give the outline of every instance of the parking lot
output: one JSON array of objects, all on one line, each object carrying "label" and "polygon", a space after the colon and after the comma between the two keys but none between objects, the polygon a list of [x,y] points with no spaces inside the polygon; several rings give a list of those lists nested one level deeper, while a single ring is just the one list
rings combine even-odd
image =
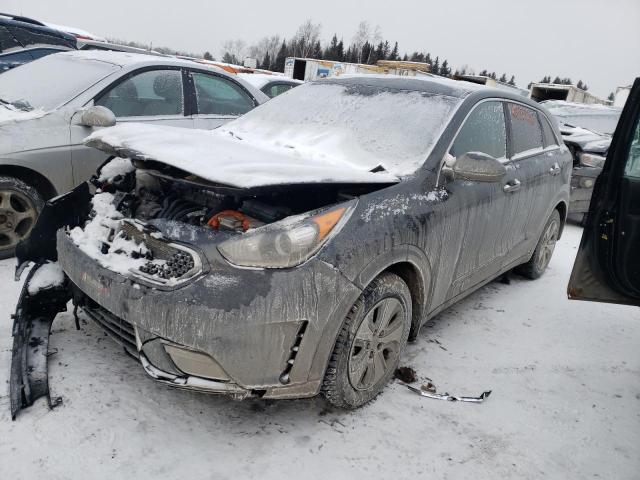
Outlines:
[{"label": "parking lot", "polygon": [[547,271],[539,281],[528,281],[511,275],[509,284],[495,281],[448,310],[424,327],[417,341],[409,346],[401,364],[414,367],[423,383],[429,377],[440,391],[460,395],[478,395],[485,389],[493,392],[482,405],[445,402],[419,397],[397,382],[389,386],[376,401],[352,413],[330,409],[322,399],[270,402],[233,400],[169,389],[148,379],[141,368],[92,323],[82,322],[82,329],[76,332],[71,314],[61,315],[54,324],[50,347],[58,352],[50,358],[50,384],[53,395],[63,397],[63,405],[50,412],[43,399],[12,422],[9,415],[8,378],[11,354],[11,315],[20,287],[13,280],[14,260],[0,261],[1,290],[0,295],[0,453],[2,478],[171,478],[194,476],[209,478],[280,478],[298,473],[304,478],[372,477],[419,478],[596,478],[635,479],[640,468],[637,446],[640,441],[640,313],[637,308],[567,301],[566,286],[582,229],[568,225]]}]

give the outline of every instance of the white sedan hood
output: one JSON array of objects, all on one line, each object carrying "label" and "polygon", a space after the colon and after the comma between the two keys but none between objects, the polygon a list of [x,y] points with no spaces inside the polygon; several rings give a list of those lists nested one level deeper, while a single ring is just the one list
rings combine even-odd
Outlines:
[{"label": "white sedan hood", "polygon": [[291,146],[246,140],[227,130],[195,130],[173,127],[128,123],[96,131],[85,140],[85,145],[97,148],[110,154],[136,160],[154,160],[183,170],[209,181],[240,188],[246,188],[287,184],[314,183],[397,183],[399,178],[381,169],[326,156],[308,155]]}]

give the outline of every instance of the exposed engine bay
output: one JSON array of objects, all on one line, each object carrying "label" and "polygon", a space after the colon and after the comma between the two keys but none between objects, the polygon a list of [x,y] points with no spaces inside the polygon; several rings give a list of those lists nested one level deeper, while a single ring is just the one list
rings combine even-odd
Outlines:
[{"label": "exposed engine bay", "polygon": [[[134,170],[106,179],[93,178],[92,182],[97,189],[87,223],[76,227],[69,233],[74,242],[105,267],[125,275],[131,273],[153,283],[171,285],[185,281],[198,274],[202,267],[198,254],[186,245],[165,239],[157,226],[158,222],[172,222],[186,227],[219,235],[221,240],[230,236],[236,236],[287,218],[353,199],[361,194],[384,187],[380,184],[341,184],[287,185],[247,189],[240,189],[211,183],[183,171],[152,161],[136,161]],[[274,245],[273,248],[288,249],[289,245]]]}]

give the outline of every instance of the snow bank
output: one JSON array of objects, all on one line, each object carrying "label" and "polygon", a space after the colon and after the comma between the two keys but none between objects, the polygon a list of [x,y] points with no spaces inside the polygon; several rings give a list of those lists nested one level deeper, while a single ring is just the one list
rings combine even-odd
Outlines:
[{"label": "snow bank", "polygon": [[55,287],[60,286],[64,283],[64,273],[58,262],[49,262],[39,267],[29,281],[27,290],[30,295],[33,295],[42,290]]},{"label": "snow bank", "polygon": [[104,165],[100,170],[100,175],[98,180],[102,182],[109,181],[120,175],[124,175],[135,170],[135,168],[132,163],[130,159],[116,157],[109,162]]}]

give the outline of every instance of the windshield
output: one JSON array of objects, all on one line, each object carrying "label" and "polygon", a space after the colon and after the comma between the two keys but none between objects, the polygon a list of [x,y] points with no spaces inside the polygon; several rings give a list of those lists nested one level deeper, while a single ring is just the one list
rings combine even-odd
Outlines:
[{"label": "windshield", "polygon": [[574,104],[566,102],[543,102],[543,105],[562,123],[569,124],[573,126],[580,127],[597,132],[607,134],[612,134],[615,130],[621,114],[621,109],[602,105]]},{"label": "windshield", "polygon": [[342,84],[334,82],[305,84],[273,99],[223,127],[219,131],[229,133],[259,147],[286,151],[303,159],[338,161],[368,170],[380,167],[397,176],[412,174],[423,164],[459,102],[459,98],[416,91],[376,87],[359,84]]},{"label": "windshield", "polygon": [[118,65],[90,59],[74,57],[68,54],[62,53],[47,56],[8,71],[0,75],[0,100],[4,103],[8,103],[24,111],[38,110],[49,111],[66,103],[98,81],[119,69]]}]

